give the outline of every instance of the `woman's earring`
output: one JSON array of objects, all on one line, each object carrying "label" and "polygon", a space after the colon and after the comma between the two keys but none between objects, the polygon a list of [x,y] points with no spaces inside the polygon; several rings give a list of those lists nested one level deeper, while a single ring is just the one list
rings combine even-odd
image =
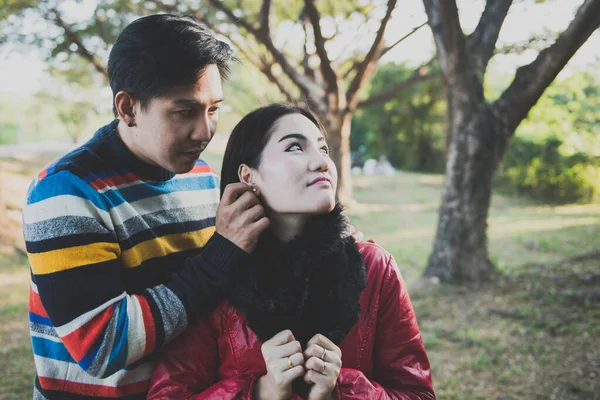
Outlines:
[{"label": "woman's earring", "polygon": [[257,190],[254,186],[252,189],[253,194],[254,193],[258,192],[257,191]]}]

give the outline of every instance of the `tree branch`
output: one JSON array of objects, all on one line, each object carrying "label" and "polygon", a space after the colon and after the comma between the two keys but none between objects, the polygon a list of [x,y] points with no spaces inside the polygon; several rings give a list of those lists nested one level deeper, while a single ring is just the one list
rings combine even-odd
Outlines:
[{"label": "tree branch", "polygon": [[349,75],[357,69],[361,62],[356,56],[352,61],[351,59],[351,65],[349,69],[343,74],[343,78],[345,79],[348,78]]},{"label": "tree branch", "polygon": [[466,40],[460,24],[456,0],[424,0],[425,7],[438,52],[441,67],[446,80],[446,84],[452,88],[460,84],[459,77],[462,71],[466,71],[468,64],[468,59],[466,49]]},{"label": "tree branch", "polygon": [[229,18],[231,22],[246,30],[256,38],[258,42],[264,45],[271,54],[273,58],[281,67],[283,71],[300,90],[303,95],[310,98],[314,104],[321,109],[325,109],[323,103],[323,94],[321,90],[312,84],[308,78],[298,73],[294,67],[290,64],[285,55],[276,48],[270,36],[256,29],[245,20],[241,18],[236,17],[231,10],[224,5],[222,1],[218,0],[208,0],[214,7],[225,14]]},{"label": "tree branch", "polygon": [[423,27],[427,25],[427,21],[415,27],[408,33],[395,42],[391,45],[382,50],[381,55],[380,53],[380,58],[382,57],[396,46],[411,36]]},{"label": "tree branch", "polygon": [[46,16],[57,24],[56,25],[62,28],[68,41],[77,46],[77,50],[75,52],[92,64],[96,70],[102,74],[106,80],[108,77],[107,69],[94,54],[89,51],[75,33],[62,19],[57,9],[52,8],[50,11],[51,15]]},{"label": "tree branch", "polygon": [[585,0],[566,30],[557,38],[554,44],[540,52],[537,58],[531,63],[518,69],[514,80],[494,105],[504,118],[509,134],[513,133],[516,128],[527,115],[546,89],[575,53],[596,29],[600,28],[600,0]]},{"label": "tree branch", "polygon": [[468,39],[468,49],[471,59],[471,61],[481,74],[484,72],[490,59],[493,55],[501,28],[511,6],[513,0],[487,0],[483,13],[475,30]]},{"label": "tree branch", "polygon": [[260,12],[260,21],[261,25],[260,27],[261,35],[268,37],[270,36],[269,15],[270,15],[271,0],[263,0]]},{"label": "tree branch", "polygon": [[304,74],[308,77],[314,82],[315,80],[315,72],[310,65],[309,60],[310,60],[310,56],[308,48],[308,30],[307,26],[309,21],[308,17],[303,8],[303,10],[299,18],[299,22],[301,23],[303,29],[304,35],[304,51],[303,58],[301,64],[304,69]]},{"label": "tree branch", "polygon": [[109,46],[111,41],[106,33],[105,29],[104,28],[104,24],[106,20],[106,18],[101,18],[97,15],[93,15],[96,23],[96,28],[98,35],[102,40],[105,44],[105,49]]},{"label": "tree branch", "polygon": [[348,108],[351,110],[355,109],[358,103],[357,96],[358,91],[367,79],[374,73],[376,64],[380,58],[383,47],[383,38],[387,25],[398,0],[388,0],[386,13],[382,20],[375,38],[369,51],[360,65],[356,74],[350,84],[347,93],[347,98]]},{"label": "tree branch", "polygon": [[516,43],[506,45],[495,50],[495,54],[521,54],[527,50],[535,50],[542,51],[545,47],[549,47],[552,43],[552,38],[545,36],[534,36],[524,41]]},{"label": "tree branch", "polygon": [[239,42],[230,35],[225,33],[216,26],[212,25],[209,21],[207,21],[203,14],[198,12],[194,14],[196,18],[206,25],[216,33],[222,35],[228,39],[244,57],[247,60],[251,63],[269,79],[269,81],[276,85],[280,91],[286,98],[290,102],[294,101],[294,96],[291,95],[291,91],[283,83],[278,77],[274,75],[272,71],[273,63],[269,61],[263,56],[258,56],[258,60],[252,57],[249,52],[246,51],[247,46],[246,46]]},{"label": "tree branch", "polygon": [[337,93],[339,89],[338,84],[338,77],[326,50],[325,45],[326,40],[324,38],[320,26],[320,15],[314,3],[314,0],[305,0],[305,13],[310,20],[313,30],[315,45],[320,61],[320,69],[328,89],[327,91],[331,93]]},{"label": "tree branch", "polygon": [[272,83],[276,85],[281,93],[286,97],[287,101],[292,102],[296,99],[294,97],[290,91],[283,83],[278,77],[273,74],[272,68],[274,64],[272,62],[268,62],[264,56],[258,58],[261,60],[260,63],[250,58],[248,54],[246,56]]},{"label": "tree branch", "polygon": [[429,73],[428,65],[433,61],[431,61],[426,64],[416,69],[412,76],[403,81],[396,84],[382,91],[371,96],[365,100],[358,103],[357,108],[365,108],[378,103],[386,101],[394,97],[399,92],[407,89],[411,87],[415,84],[422,81],[441,77],[441,73],[437,72]]}]

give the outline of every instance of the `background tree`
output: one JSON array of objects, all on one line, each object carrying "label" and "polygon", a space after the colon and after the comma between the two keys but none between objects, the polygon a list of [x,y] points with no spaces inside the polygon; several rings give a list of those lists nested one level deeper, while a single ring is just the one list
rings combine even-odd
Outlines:
[{"label": "background tree", "polygon": [[[42,0],[32,7],[30,2],[22,0],[21,15],[35,13],[56,28],[51,32],[44,31],[29,40],[49,49],[49,59],[66,63],[75,54],[88,61],[90,66],[101,75],[106,76],[105,61],[109,46],[126,23],[138,16],[158,12],[191,13],[228,40],[237,48],[241,59],[253,65],[278,88],[286,100],[307,102],[320,115],[328,131],[331,154],[339,173],[338,192],[341,202],[351,202],[350,146],[351,116],[359,107],[387,100],[396,92],[430,76],[426,67],[416,69],[407,79],[368,99],[361,99],[361,90],[373,75],[382,56],[426,24],[421,24],[389,45],[384,42],[384,35],[398,0],[390,0],[365,3],[357,0],[343,2],[289,1],[275,3],[270,0],[239,1],[235,0],[192,0],[179,2],[152,0],[137,3],[121,0],[97,0],[93,18],[69,24],[63,19],[58,0]],[[273,34],[283,28],[296,30],[301,40],[297,43],[279,43]],[[342,51],[335,54],[330,49],[340,47],[340,43],[346,43]],[[28,38],[19,38],[19,31],[12,34],[22,41]],[[17,16],[8,19],[18,20]]]},{"label": "background tree", "polygon": [[[352,147],[355,151],[361,144],[366,147],[367,156],[375,159],[384,154],[394,167],[407,170],[442,173],[444,169],[445,136],[446,132],[444,86],[440,78],[424,80],[398,93],[383,104],[374,104],[357,111],[353,121]],[[388,63],[380,66],[370,85],[369,93],[379,93],[387,87],[408,79],[415,71],[404,64]],[[440,67],[432,66],[432,72]]]},{"label": "background tree", "polygon": [[515,130],[557,75],[577,50],[600,25],[600,0],[585,0],[565,31],[558,36],[553,44],[541,51],[533,62],[518,69],[513,81],[499,98],[493,102],[487,102],[484,95],[483,83],[488,64],[493,55],[500,30],[513,0],[488,0],[475,31],[468,37],[462,32],[456,0],[423,0],[433,34],[444,79],[448,106],[449,148],[446,167],[446,176],[433,251],[424,274],[445,280],[482,282],[491,279],[495,269],[488,256],[486,229],[493,177]]}]

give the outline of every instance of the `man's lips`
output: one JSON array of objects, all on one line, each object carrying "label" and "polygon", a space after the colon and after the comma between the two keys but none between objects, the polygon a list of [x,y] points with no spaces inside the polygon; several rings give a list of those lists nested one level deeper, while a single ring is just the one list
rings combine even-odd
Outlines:
[{"label": "man's lips", "polygon": [[202,147],[198,148],[183,152],[186,154],[194,155],[198,155],[205,150],[206,146],[200,146]]},{"label": "man's lips", "polygon": [[332,182],[330,178],[321,176],[315,179],[306,186],[311,186],[320,182],[327,182],[332,186],[333,186]]}]

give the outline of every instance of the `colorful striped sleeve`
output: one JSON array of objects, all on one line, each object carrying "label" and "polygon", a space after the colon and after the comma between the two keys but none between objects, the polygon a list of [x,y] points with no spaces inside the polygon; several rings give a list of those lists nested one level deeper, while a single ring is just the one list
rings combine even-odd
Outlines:
[{"label": "colorful striped sleeve", "polygon": [[[183,271],[168,284],[146,289],[142,294],[128,295],[121,279],[121,252],[111,219],[109,206],[93,187],[69,171],[63,170],[40,180],[31,187],[23,214],[23,228],[32,274],[32,285],[30,307],[34,353],[38,357],[49,357],[59,360],[78,363],[84,371],[95,377],[105,378],[134,363],[177,335],[186,327],[190,318],[197,318],[209,312],[217,301],[217,286],[226,283],[230,267],[241,260],[240,254],[231,257],[232,244],[221,237],[217,240],[211,239],[204,250],[213,249],[189,260]],[[219,256],[228,250],[229,258]]]}]

